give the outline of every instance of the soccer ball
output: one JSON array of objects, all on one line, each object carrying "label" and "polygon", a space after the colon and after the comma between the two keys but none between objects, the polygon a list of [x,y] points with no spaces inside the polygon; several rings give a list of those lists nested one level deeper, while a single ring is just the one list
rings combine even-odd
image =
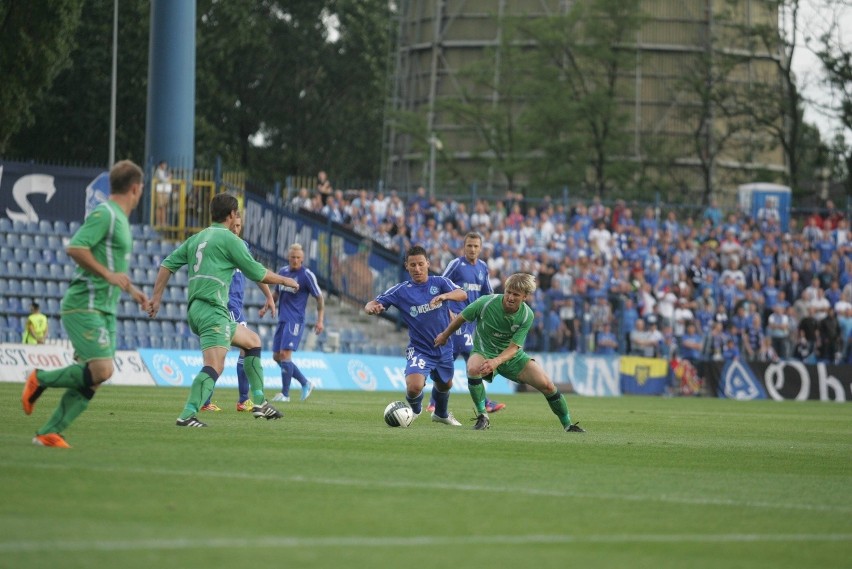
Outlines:
[{"label": "soccer ball", "polygon": [[391,427],[408,427],[413,421],[415,416],[411,408],[406,403],[399,401],[389,403],[384,411],[384,419],[387,425]]}]

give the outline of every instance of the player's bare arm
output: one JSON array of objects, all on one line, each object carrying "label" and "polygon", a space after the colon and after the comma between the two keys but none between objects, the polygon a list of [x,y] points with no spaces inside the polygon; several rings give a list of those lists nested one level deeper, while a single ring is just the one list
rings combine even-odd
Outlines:
[{"label": "player's bare arm", "polygon": [[172,274],[169,270],[162,266],[160,266],[151,299],[148,302],[146,311],[151,318],[155,317],[159,310],[162,296]]},{"label": "player's bare arm", "polygon": [[459,301],[459,302],[467,300],[467,293],[461,287],[450,292],[441,294],[434,297],[430,302],[430,307],[434,308],[441,305],[445,301]]},{"label": "player's bare arm", "polygon": [[484,376],[489,374],[495,372],[498,367],[509,360],[516,355],[520,347],[514,343],[510,343],[506,349],[494,358],[484,360],[479,368],[478,373]]},{"label": "player's bare arm", "polygon": [[317,303],[317,321],[315,327],[315,334],[321,334],[324,328],[324,297],[321,293],[316,299]]},{"label": "player's bare arm", "polygon": [[264,295],[265,299],[265,305],[259,310],[259,314],[262,318],[268,311],[274,318],[275,314],[275,304],[276,300],[273,295],[268,285],[262,282],[258,282],[257,285]]},{"label": "player's bare arm", "polygon": [[258,282],[269,285],[280,285],[291,288],[295,290],[299,290],[299,286],[298,282],[291,278],[282,276],[267,269],[266,275]]},{"label": "player's bare arm", "polygon": [[442,346],[446,344],[451,336],[467,321],[460,315],[455,316],[446,329],[437,336],[436,335],[434,346]]},{"label": "player's bare arm", "polygon": [[132,283],[129,277],[126,273],[116,273],[111,271],[105,266],[98,262],[88,248],[80,247],[67,247],[66,252],[80,267],[93,274],[104,279],[112,285],[117,286],[123,291],[128,292]]},{"label": "player's bare arm", "polygon": [[366,314],[371,315],[375,315],[379,314],[385,310],[385,307],[380,303],[374,300],[367,303],[364,308]]}]

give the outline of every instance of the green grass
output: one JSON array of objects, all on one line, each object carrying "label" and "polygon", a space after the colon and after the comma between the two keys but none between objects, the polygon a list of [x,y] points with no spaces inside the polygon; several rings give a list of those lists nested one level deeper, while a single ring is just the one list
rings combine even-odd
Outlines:
[{"label": "green grass", "polygon": [[[86,413],[66,433],[73,450],[38,448],[29,440],[58,402],[59,390],[46,392],[30,418],[20,412],[20,384],[0,384],[0,568],[188,568],[269,566],[295,568],[474,567],[562,568],[849,567],[852,543],[852,405],[647,398],[568,398],[572,414],[589,432],[582,435],[565,434],[540,395],[524,394],[504,397],[508,409],[492,416],[492,430],[480,432],[431,423],[426,415],[408,429],[388,429],[380,417],[386,403],[403,395],[316,391],[307,403],[280,404],[286,418],[271,423],[233,412],[234,390],[220,390],[216,398],[226,411],[204,414],[209,429],[178,429],[173,424],[187,393],[182,389],[109,387],[102,389]],[[450,407],[464,420],[471,414],[469,398],[454,394]]]}]

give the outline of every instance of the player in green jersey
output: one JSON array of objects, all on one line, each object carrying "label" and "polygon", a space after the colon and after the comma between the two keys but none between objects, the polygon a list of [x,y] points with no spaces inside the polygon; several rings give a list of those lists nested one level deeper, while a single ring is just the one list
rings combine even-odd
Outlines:
[{"label": "player in green jersey", "polygon": [[[277,284],[298,289],[298,283],[293,279],[281,276],[267,269],[253,258],[242,240],[231,231],[240,217],[237,198],[227,193],[215,195],[211,201],[212,225],[188,239],[162,261],[147,310],[150,317],[155,317],[160,307],[162,295],[172,274],[186,264],[188,272],[188,320],[190,328],[200,339],[203,356],[203,368],[193,381],[185,407],[175,423],[182,427],[207,427],[195,415],[213,391],[215,382],[223,371],[226,354],[232,345],[245,350],[244,366],[249,382],[254,404],[251,412],[256,418],[279,419],[283,415],[267,402],[263,390],[263,374],[261,364],[261,341],[257,333],[233,321],[228,310],[229,288],[235,269],[239,268],[246,277],[256,282],[267,284]],[[274,315],[275,303],[267,287],[266,302],[260,312],[262,317],[268,310]]]},{"label": "player in green jersey", "polygon": [[511,380],[531,386],[544,395],[552,411],[559,419],[566,432],[585,432],[577,423],[571,423],[570,414],[564,397],[541,366],[522,350],[523,345],[534,320],[533,310],[523,301],[536,289],[534,276],[526,273],[517,273],[508,277],[504,284],[505,294],[484,295],[469,305],[453,319],[449,326],[435,338],[435,345],[444,345],[465,322],[476,321],[473,348],[467,365],[468,387],[478,415],[474,429],[479,430],[489,429],[490,424],[485,404],[485,390],[481,381],[491,381],[496,372]]},{"label": "player in green jersey", "polygon": [[127,273],[132,241],[128,216],[138,204],[143,194],[143,171],[133,162],[124,160],[115,164],[110,172],[110,198],[93,209],[66,248],[67,253],[78,265],[61,303],[61,320],[75,351],[78,363],[56,370],[33,370],[27,379],[22,396],[22,406],[27,415],[31,414],[37,400],[47,387],[60,387],[66,389],[54,414],[37,432],[33,442],[42,446],[66,448],[70,447],[61,434],[88,406],[98,386],[112,376],[116,339],[116,308],[122,291],[127,292],[143,308],[148,302],[147,296],[133,285]]}]

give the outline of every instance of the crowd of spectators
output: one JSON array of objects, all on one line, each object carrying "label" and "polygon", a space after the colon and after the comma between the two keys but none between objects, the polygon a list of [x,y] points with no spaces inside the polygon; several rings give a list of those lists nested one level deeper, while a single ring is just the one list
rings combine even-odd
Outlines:
[{"label": "crowd of spectators", "polygon": [[737,211],[723,212],[714,201],[700,213],[689,216],[642,205],[636,213],[621,199],[607,206],[598,198],[566,204],[545,198],[533,204],[514,192],[497,201],[475,200],[470,211],[465,203],[451,199],[430,198],[423,187],[406,199],[394,192],[334,191],[323,177],[325,188],[301,189],[289,205],[318,213],[392,250],[403,251],[415,243],[429,250],[433,270],[440,272],[460,252],[465,234],[474,230],[483,236],[482,258],[488,264],[495,291],[511,273],[523,271],[537,276],[538,290],[530,301],[537,317],[526,348],[532,350],[677,357],[693,360],[728,360],[736,358],[765,362],[794,358],[807,362],[852,363],[852,238],[847,217],[831,203],[802,219],[792,219],[783,231],[781,214],[775,208],[763,208],[753,217]]}]

